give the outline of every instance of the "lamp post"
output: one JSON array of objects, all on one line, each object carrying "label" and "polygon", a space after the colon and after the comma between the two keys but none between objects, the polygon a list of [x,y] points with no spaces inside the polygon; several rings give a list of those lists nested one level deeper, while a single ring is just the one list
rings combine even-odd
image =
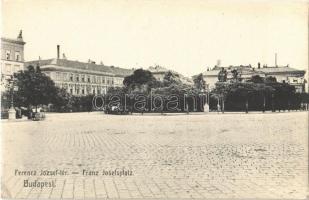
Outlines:
[{"label": "lamp post", "polygon": [[248,108],[249,104],[248,106],[249,102],[248,103],[249,99],[249,93],[247,90],[246,96],[245,109],[246,115],[248,112],[249,106]]},{"label": "lamp post", "polygon": [[207,84],[206,87],[206,91],[207,103],[208,111],[209,113],[210,101],[210,91],[209,84]]},{"label": "lamp post", "polygon": [[13,120],[16,119],[16,112],[14,106],[14,77],[12,74],[10,81],[9,79],[10,83],[11,96],[10,103],[10,109],[8,111],[8,118],[9,120]]},{"label": "lamp post", "polygon": [[205,104],[203,108],[204,112],[207,113],[209,112],[209,89],[207,83],[206,86],[205,90],[203,89],[201,90],[203,97],[205,100]]},{"label": "lamp post", "polygon": [[272,100],[271,98],[272,102],[271,101],[272,104],[272,112],[275,112],[274,105],[274,94],[272,92],[271,96]]},{"label": "lamp post", "polygon": [[263,92],[263,113],[265,113],[266,105],[266,101],[265,92]]}]

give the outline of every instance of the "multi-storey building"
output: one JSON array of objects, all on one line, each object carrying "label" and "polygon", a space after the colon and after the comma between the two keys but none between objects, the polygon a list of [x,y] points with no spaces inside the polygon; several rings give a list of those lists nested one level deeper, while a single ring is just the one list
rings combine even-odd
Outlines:
[{"label": "multi-storey building", "polygon": [[7,82],[7,81],[14,73],[24,69],[24,47],[25,43],[22,36],[22,31],[21,31],[16,39],[8,38],[1,38],[1,62],[0,60],[1,68],[1,91],[3,91],[4,87]]},{"label": "multi-storey building", "polygon": [[265,74],[265,76],[271,76],[276,78],[277,82],[284,82],[289,84],[295,86],[296,92],[298,92],[300,93],[305,91],[305,84],[306,82],[304,76],[306,72],[304,70],[300,70],[292,68],[287,65],[288,66],[282,66],[270,67],[264,66],[263,68],[259,68],[256,70]]},{"label": "multi-storey building", "polygon": [[40,66],[41,71],[51,78],[55,83],[55,85],[61,88],[65,88],[67,92],[73,95],[80,96],[91,94],[105,94],[110,87],[122,86],[124,77],[129,75],[133,73],[133,70],[110,66],[106,66],[102,64],[96,64],[92,61],[86,62],[82,62],[69,60],[65,58],[59,59],[59,46],[58,49],[57,58],[51,59],[30,61],[25,63],[28,67],[29,65],[36,66]]},{"label": "multi-storey building", "polygon": [[288,66],[281,66],[269,67],[265,65],[261,68],[259,64],[257,68],[254,68],[250,65],[246,66],[240,65],[241,66],[236,66],[222,67],[217,65],[211,69],[207,69],[207,71],[203,72],[203,76],[210,89],[212,89],[215,87],[215,83],[218,82],[218,77],[219,73],[223,68],[227,73],[227,81],[233,79],[233,75],[232,71],[237,70],[239,77],[242,81],[246,81],[257,75],[263,78],[272,76],[276,78],[277,82],[286,83],[295,86],[296,92],[305,92],[305,84],[306,82],[304,78],[305,72],[304,70],[300,70],[292,68]]}]

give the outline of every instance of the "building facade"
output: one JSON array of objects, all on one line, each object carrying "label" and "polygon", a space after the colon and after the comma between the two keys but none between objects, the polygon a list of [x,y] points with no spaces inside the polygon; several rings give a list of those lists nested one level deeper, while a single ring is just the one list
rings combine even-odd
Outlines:
[{"label": "building facade", "polygon": [[257,71],[259,71],[265,74],[265,76],[271,76],[276,78],[277,82],[286,83],[293,85],[298,93],[305,92],[305,83],[306,85],[305,74],[306,73],[304,70],[300,70],[292,68],[288,66],[284,66],[270,67],[265,66],[262,68],[257,69]]},{"label": "building facade", "polygon": [[88,62],[88,63],[76,61],[66,59],[54,58],[56,59],[38,60],[26,62],[27,66],[31,65],[35,67],[36,66],[40,66],[41,71],[51,78],[55,83],[57,87],[66,89],[67,92],[73,95],[78,96],[83,96],[91,94],[106,94],[107,90],[112,87],[122,86],[124,77],[129,75],[134,72],[132,70],[111,66],[106,66],[102,64],[98,65],[93,62]]},{"label": "building facade", "polygon": [[263,78],[272,76],[276,78],[277,82],[286,83],[295,86],[296,92],[305,92],[305,87],[306,81],[304,77],[306,71],[292,68],[288,66],[281,66],[269,67],[265,65],[261,68],[259,64],[257,68],[255,68],[250,65],[244,66],[245,65],[235,66],[224,67],[216,66],[202,73],[205,80],[210,89],[215,88],[215,85],[218,81],[218,76],[221,70],[226,71],[227,75],[227,82],[233,79],[233,75],[232,70],[236,70],[241,81],[245,82],[246,81],[257,75]]},{"label": "building facade", "polygon": [[24,70],[24,47],[25,43],[22,36],[22,31],[21,31],[16,39],[6,38],[1,38],[1,62],[0,60],[1,68],[1,91],[3,91],[8,79],[15,73],[21,70]]}]

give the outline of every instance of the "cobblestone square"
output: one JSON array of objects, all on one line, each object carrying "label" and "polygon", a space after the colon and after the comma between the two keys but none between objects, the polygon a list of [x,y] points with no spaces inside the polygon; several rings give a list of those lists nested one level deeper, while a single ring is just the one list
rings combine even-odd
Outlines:
[{"label": "cobblestone square", "polygon": [[[19,198],[64,199],[145,198],[177,199],[182,198],[246,198],[305,199],[308,194],[308,112],[262,113],[237,114],[233,113],[219,114],[215,113],[205,114],[138,115],[107,115],[97,112],[89,113],[48,114],[45,121],[18,121],[14,122],[6,121],[2,123],[2,155],[3,159],[2,192],[2,197]],[[66,171],[66,175],[54,175],[38,176],[16,175],[16,170],[21,171],[33,170]],[[46,181],[55,183],[55,187],[24,187],[24,180],[33,181]],[[100,172],[98,176],[94,175],[96,171]],[[107,174],[112,172],[116,174]]]}]

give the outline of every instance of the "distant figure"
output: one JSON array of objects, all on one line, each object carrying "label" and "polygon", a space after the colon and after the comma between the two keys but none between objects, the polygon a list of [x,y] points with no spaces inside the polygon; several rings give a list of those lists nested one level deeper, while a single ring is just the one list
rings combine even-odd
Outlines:
[{"label": "distant figure", "polygon": [[111,109],[112,111],[116,111],[118,107],[116,106],[112,106]]},{"label": "distant figure", "polygon": [[38,108],[32,108],[32,112],[35,113],[40,113],[41,112],[41,108],[40,107]]},{"label": "distant figure", "polygon": [[187,102],[186,104],[186,108],[185,106],[186,109],[186,113],[189,114],[189,106]]},{"label": "distant figure", "polygon": [[217,111],[220,112],[221,108],[221,107],[218,103],[217,105]]},{"label": "distant figure", "polygon": [[209,105],[206,103],[203,108],[204,112],[207,113],[209,112]]}]

